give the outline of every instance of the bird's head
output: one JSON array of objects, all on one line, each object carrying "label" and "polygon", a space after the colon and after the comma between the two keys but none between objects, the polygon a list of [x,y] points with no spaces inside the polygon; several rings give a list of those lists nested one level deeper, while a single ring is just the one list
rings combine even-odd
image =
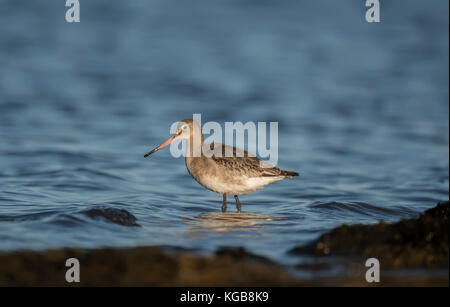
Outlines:
[{"label": "bird's head", "polygon": [[[171,136],[164,142],[149,152],[144,156],[145,158],[149,156],[155,152],[169,145],[176,140],[180,140],[184,139],[189,141],[194,139],[194,136],[200,136],[201,144],[203,141],[203,136],[201,132],[201,129],[198,123],[194,120],[189,118],[183,120],[178,123],[176,132]],[[192,143],[194,142],[189,142]]]}]

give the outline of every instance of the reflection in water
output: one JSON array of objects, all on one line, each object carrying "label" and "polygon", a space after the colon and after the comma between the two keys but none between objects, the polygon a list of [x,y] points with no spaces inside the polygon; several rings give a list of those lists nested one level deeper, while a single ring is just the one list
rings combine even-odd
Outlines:
[{"label": "reflection in water", "polygon": [[271,217],[257,214],[247,213],[231,213],[211,212],[204,213],[194,218],[184,218],[191,226],[191,231],[199,231],[203,230],[212,231],[226,231],[249,230],[247,228],[258,227],[268,221],[275,221],[285,219],[281,217]]}]

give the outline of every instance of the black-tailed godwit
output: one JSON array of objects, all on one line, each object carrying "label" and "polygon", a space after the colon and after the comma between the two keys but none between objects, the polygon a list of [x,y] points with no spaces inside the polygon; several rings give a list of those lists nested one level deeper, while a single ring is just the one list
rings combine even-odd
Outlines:
[{"label": "black-tailed godwit", "polygon": [[[234,195],[236,203],[237,212],[241,212],[241,204],[237,195],[245,194],[249,194],[259,189],[263,189],[268,184],[287,178],[292,178],[299,175],[297,172],[288,171],[273,167],[267,164],[263,168],[259,159],[246,151],[222,144],[218,143],[206,144],[212,150],[221,150],[222,155],[205,155],[201,148],[204,144],[204,138],[200,127],[197,122],[192,119],[184,119],[178,124],[176,133],[167,140],[144,156],[147,157],[157,151],[167,146],[175,140],[180,139],[185,139],[187,143],[186,146],[190,152],[186,154],[186,164],[189,174],[199,183],[204,187],[210,190],[223,195],[222,212],[226,212],[226,199],[227,195]],[[199,141],[193,142],[197,135]],[[234,155],[224,154],[232,152]],[[193,145],[198,143],[197,148]]]}]

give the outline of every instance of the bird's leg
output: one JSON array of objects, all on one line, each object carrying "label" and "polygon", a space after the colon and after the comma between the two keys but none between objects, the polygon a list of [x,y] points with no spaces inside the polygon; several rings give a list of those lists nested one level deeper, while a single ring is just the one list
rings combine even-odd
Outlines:
[{"label": "bird's leg", "polygon": [[222,212],[225,213],[226,211],[227,206],[226,203],[226,194],[223,194],[223,199],[222,208]]},{"label": "bird's leg", "polygon": [[241,204],[238,198],[238,195],[234,195],[234,196],[236,203],[237,212],[240,213],[241,211]]}]

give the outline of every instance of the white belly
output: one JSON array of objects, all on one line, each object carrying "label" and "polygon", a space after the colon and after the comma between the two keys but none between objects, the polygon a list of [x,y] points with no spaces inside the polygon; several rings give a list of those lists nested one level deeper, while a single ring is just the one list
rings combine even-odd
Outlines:
[{"label": "white belly", "polygon": [[252,193],[259,189],[263,189],[267,185],[273,182],[280,180],[284,178],[283,176],[277,177],[244,177],[238,178],[232,182],[223,180],[216,178],[206,176],[202,176],[198,181],[201,185],[208,189],[221,194],[233,195],[248,194]]}]

